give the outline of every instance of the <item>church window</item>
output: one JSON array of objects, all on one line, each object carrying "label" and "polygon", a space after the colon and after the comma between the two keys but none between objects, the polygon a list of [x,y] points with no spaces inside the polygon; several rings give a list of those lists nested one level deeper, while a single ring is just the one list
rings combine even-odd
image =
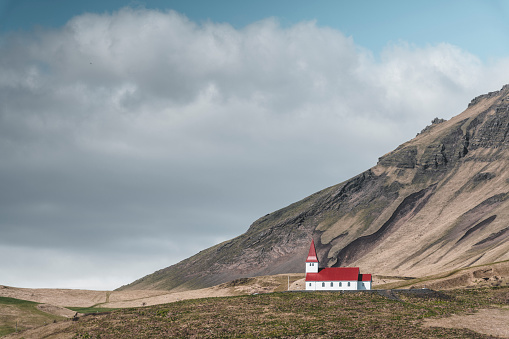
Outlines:
[{"label": "church window", "polygon": [[330,282],[330,287],[333,287],[333,282]]},{"label": "church window", "polygon": [[350,282],[348,282],[348,286],[350,286]]},{"label": "church window", "polygon": [[322,287],[325,287],[325,282],[322,282]]}]

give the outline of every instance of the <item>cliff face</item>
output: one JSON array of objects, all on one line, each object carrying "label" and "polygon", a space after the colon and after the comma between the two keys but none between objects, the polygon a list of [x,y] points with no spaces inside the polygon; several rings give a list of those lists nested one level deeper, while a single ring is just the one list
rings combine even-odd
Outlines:
[{"label": "cliff face", "polygon": [[448,121],[436,119],[415,138],[380,158],[376,166],[349,180],[316,193],[298,202],[256,220],[245,234],[205,250],[181,262],[140,279],[120,289],[163,289],[198,288],[217,284],[241,277],[302,271],[311,236],[315,242],[321,266],[361,266],[363,272],[388,275],[418,276],[457,268],[509,259],[509,173],[506,169],[509,164],[509,85],[500,90],[475,98],[464,112]]}]

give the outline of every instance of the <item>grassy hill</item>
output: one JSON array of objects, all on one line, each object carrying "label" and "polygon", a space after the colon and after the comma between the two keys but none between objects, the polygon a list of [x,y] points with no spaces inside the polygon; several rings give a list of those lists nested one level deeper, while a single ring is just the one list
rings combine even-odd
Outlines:
[{"label": "grassy hill", "polygon": [[[481,265],[418,278],[391,276],[374,276],[375,288],[398,288],[398,290],[383,290],[353,293],[341,293],[285,292],[289,285],[292,290],[304,289],[303,274],[264,276],[239,279],[205,289],[179,292],[142,290],[136,291],[99,291],[4,288],[0,291],[21,297],[43,300],[48,304],[75,305],[66,309],[90,315],[80,315],[78,322],[41,312],[39,303],[12,298],[0,297],[0,327],[2,335],[13,333],[7,338],[38,338],[45,337],[57,339],[76,338],[157,338],[166,336],[187,337],[353,337],[403,337],[425,338],[429,337],[486,338],[481,333],[508,337],[500,333],[509,321],[509,261],[486,265]],[[451,329],[447,322],[453,322],[460,329]],[[438,292],[421,288],[425,286],[442,290]],[[14,335],[16,322],[21,333]]]},{"label": "grassy hill", "polygon": [[64,317],[54,315],[46,313],[38,309],[37,307],[39,303],[7,297],[0,297],[0,337],[11,333],[41,326],[58,321],[63,320]]},{"label": "grassy hill", "polygon": [[454,314],[467,317],[480,309],[492,308],[496,310],[509,306],[509,288],[466,289],[438,292],[427,290],[401,290],[385,295],[376,291],[347,293],[327,292],[312,293],[300,292],[281,292],[244,296],[189,300],[155,306],[117,310],[107,314],[83,316],[76,322],[68,321],[65,331],[69,338],[135,338],[192,337],[207,338],[218,337],[241,338],[277,337],[344,338],[492,338],[488,335],[479,333],[469,329],[459,329],[430,326],[428,322],[447,317]]}]

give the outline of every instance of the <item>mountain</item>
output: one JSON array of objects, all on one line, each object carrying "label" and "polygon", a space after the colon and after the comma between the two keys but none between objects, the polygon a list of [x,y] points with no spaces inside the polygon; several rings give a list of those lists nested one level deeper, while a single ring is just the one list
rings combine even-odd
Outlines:
[{"label": "mountain", "polygon": [[509,84],[500,90],[476,97],[464,112],[448,121],[436,119],[413,139],[380,158],[376,166],[342,183],[325,189],[287,207],[266,215],[255,221],[245,233],[233,239],[204,250],[189,258],[140,279],[119,289],[187,289],[206,287],[248,276],[303,272],[304,264],[311,238],[314,239],[321,266],[359,266],[364,273],[417,277],[439,272],[509,259],[509,141]]}]

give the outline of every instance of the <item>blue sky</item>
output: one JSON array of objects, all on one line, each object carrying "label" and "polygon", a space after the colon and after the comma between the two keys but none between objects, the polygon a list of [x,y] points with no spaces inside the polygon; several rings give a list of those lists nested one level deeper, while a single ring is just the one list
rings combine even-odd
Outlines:
[{"label": "blue sky", "polygon": [[242,234],[254,220],[331,185],[338,184],[376,165],[378,158],[413,137],[436,117],[448,119],[462,112],[474,96],[500,89],[509,79],[508,2],[496,1],[153,1],[4,1],[0,1],[0,220],[0,256],[11,260],[0,260],[0,284],[21,287],[45,287],[113,289],[186,258],[203,249]]},{"label": "blue sky", "polygon": [[163,10],[171,9],[180,12],[196,22],[212,21],[229,23],[236,28],[241,28],[253,22],[270,17],[277,17],[282,26],[291,25],[303,20],[316,20],[317,25],[330,27],[341,31],[348,36],[352,36],[356,43],[378,54],[387,44],[402,41],[422,46],[444,42],[459,46],[485,60],[507,55],[509,51],[509,20],[509,2],[499,0],[403,1],[336,1],[332,0],[310,1],[303,0],[251,1],[220,0],[216,1],[198,0],[193,1],[177,0],[160,0],[138,1],[113,0],[105,1],[96,0],[86,1],[45,0],[0,0],[0,27],[1,31],[28,30],[38,26],[55,28],[63,26],[71,17],[88,12],[97,13],[112,12],[126,6]]}]

